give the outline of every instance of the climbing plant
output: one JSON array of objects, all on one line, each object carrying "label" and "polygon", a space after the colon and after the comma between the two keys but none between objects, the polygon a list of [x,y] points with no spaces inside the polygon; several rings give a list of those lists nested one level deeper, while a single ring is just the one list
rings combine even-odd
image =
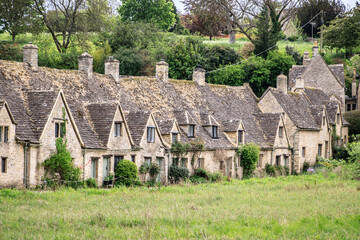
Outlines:
[{"label": "climbing plant", "polygon": [[256,164],[259,158],[260,151],[260,147],[257,145],[253,143],[247,143],[247,144],[240,146],[238,150],[237,151],[237,155],[241,156],[241,160],[240,164],[243,169],[243,174],[244,178],[247,178],[251,177],[254,172],[256,168]]}]

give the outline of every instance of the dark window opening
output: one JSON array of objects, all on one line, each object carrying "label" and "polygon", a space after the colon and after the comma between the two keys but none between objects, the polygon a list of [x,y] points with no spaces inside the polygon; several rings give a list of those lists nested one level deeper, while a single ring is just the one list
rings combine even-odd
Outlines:
[{"label": "dark window opening", "polygon": [[322,156],[322,144],[318,144],[318,156]]},{"label": "dark window opening", "polygon": [[216,126],[212,126],[212,138],[218,138],[218,127]]},{"label": "dark window opening", "polygon": [[116,172],[116,168],[119,162],[123,160],[124,158],[124,156],[115,156],[114,161],[114,172]]},{"label": "dark window opening", "polygon": [[7,171],[7,158],[1,158],[1,171],[2,173],[6,173]]},{"label": "dark window opening", "polygon": [[195,125],[189,125],[188,128],[188,136],[189,138],[193,138],[195,135]]},{"label": "dark window opening", "polygon": [[174,132],[172,134],[172,143],[174,143],[178,142],[178,133]]},{"label": "dark window opening", "polygon": [[276,156],[276,164],[277,166],[281,166],[281,156]]},{"label": "dark window opening", "polygon": [[114,130],[115,137],[118,137],[122,135],[122,131],[121,133],[122,127],[122,123],[120,122],[116,122],[115,125],[115,132]]},{"label": "dark window opening", "polygon": [[244,135],[244,131],[242,130],[238,130],[238,143],[244,143],[244,138],[243,140]]},{"label": "dark window opening", "polygon": [[155,142],[155,127],[147,127],[147,142],[151,143]]},{"label": "dark window opening", "polygon": [[283,136],[283,127],[279,127],[279,137],[282,138]]}]

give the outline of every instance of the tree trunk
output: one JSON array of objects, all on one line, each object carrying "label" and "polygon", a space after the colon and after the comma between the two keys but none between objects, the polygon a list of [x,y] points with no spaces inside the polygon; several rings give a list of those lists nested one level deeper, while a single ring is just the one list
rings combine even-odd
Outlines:
[{"label": "tree trunk", "polygon": [[11,35],[12,39],[12,43],[15,43],[16,33],[17,32],[12,32]]},{"label": "tree trunk", "polygon": [[212,39],[212,35],[209,36],[210,42]]},{"label": "tree trunk", "polygon": [[229,39],[229,44],[234,44],[236,39],[236,32],[232,30],[231,32],[230,30]]}]

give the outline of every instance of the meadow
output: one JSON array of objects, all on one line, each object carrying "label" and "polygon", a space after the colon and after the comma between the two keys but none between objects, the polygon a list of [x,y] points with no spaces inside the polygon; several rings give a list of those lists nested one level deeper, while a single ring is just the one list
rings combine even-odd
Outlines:
[{"label": "meadow", "polygon": [[331,174],[318,174],[275,178],[223,181],[218,183],[193,185],[186,184],[156,188],[139,187],[135,188],[95,189],[83,189],[79,190],[63,189],[54,192],[48,191],[0,190],[0,239],[7,239],[360,239],[360,182],[345,180]]}]

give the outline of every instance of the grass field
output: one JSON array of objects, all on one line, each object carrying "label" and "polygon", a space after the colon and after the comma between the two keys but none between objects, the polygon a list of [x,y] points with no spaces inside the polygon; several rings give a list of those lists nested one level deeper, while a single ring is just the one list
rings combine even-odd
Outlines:
[{"label": "grass field", "polygon": [[237,180],[212,184],[172,186],[157,188],[121,188],[109,190],[99,189],[89,189],[77,190],[65,189],[54,192],[46,192],[7,190],[0,190],[0,239],[173,239],[360,239],[360,183],[356,182],[341,180],[333,176],[325,178],[321,175],[282,178],[254,179],[242,181]]}]

